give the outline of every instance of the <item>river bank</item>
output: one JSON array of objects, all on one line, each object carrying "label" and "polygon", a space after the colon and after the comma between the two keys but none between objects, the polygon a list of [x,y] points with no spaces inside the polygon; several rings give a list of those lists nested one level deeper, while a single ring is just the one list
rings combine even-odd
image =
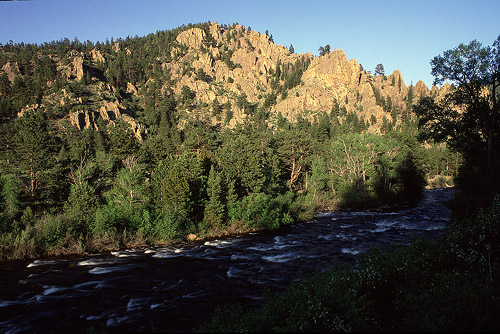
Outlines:
[{"label": "river bank", "polygon": [[[375,246],[385,248],[408,243],[412,234],[434,237],[439,236],[445,228],[449,219],[448,211],[439,202],[447,191],[429,192],[419,206],[394,212],[331,212],[319,214],[315,219],[286,226],[274,231],[251,232],[240,236],[201,241],[186,242],[160,247],[151,247],[115,251],[104,254],[60,257],[0,264],[2,296],[0,302],[2,317],[0,324],[4,332],[33,331],[62,333],[76,327],[102,329],[108,332],[187,332],[207,321],[217,306],[241,304],[254,307],[261,303],[266,288],[274,292],[283,291],[293,282],[300,280],[312,273],[328,269],[335,263],[354,265],[359,257]],[[55,328],[45,326],[47,322],[57,324]]]},{"label": "river bank", "polygon": [[[8,242],[14,238],[4,235],[0,236],[0,263],[14,261],[32,261],[38,259],[51,259],[60,257],[85,256],[103,254],[131,249],[163,247],[179,247],[185,245],[198,245],[211,240],[241,237],[254,233],[273,232],[267,228],[257,229],[242,224],[234,223],[223,228],[213,229],[196,234],[191,233],[176,239],[166,241],[152,242],[140,233],[132,233],[125,231],[120,234],[109,232],[91,238],[84,243],[82,239],[76,239],[70,235],[66,235],[62,244],[57,245],[44,253],[37,252],[34,241],[17,249],[13,248],[13,243],[20,243],[30,235],[35,240],[34,234],[44,229],[43,226],[28,227],[19,237],[15,238],[15,242]],[[408,209],[415,206],[404,202],[397,202],[390,205],[384,204],[368,208],[363,211],[384,212],[393,212]],[[326,211],[318,210],[306,216],[308,220],[313,219],[320,215],[330,212],[349,212],[360,211],[353,208],[338,209],[338,205],[329,206],[330,210]],[[432,187],[425,190],[429,191],[441,189],[449,189],[456,191],[454,187]],[[278,228],[285,228],[289,225],[283,225]],[[301,223],[304,221],[297,221],[291,224]]]}]

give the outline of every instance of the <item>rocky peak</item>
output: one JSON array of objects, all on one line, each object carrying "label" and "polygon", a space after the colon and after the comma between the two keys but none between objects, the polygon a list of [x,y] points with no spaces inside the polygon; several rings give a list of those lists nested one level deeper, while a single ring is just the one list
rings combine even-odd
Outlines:
[{"label": "rocky peak", "polygon": [[[294,122],[299,115],[312,119],[319,113],[340,109],[344,117],[348,113],[353,113],[359,117],[373,122],[370,131],[377,131],[385,117],[390,119],[392,110],[400,112],[406,109],[408,89],[404,82],[402,74],[398,70],[387,76],[372,76],[354,59],[348,60],[344,51],[336,49],[320,57],[314,57],[312,53],[293,54],[284,46],[275,44],[268,36],[237,24],[228,27],[213,23],[203,28],[194,27],[178,33],[175,42],[169,45],[170,55],[155,55],[163,73],[169,73],[169,79],[160,81],[162,95],[174,93],[184,121],[190,117],[208,115],[214,125],[223,123],[220,106],[232,111],[231,127],[244,120],[251,111],[242,106],[241,99],[252,105],[255,110],[267,103],[271,120],[279,113]],[[131,45],[121,41],[112,43],[110,54],[95,48],[87,53],[73,50],[60,59],[55,59],[57,69],[70,83],[81,80],[87,71],[91,71],[85,89],[87,96],[79,96],[77,83],[75,92],[71,85],[44,97],[43,102],[49,108],[58,104],[68,110],[70,122],[80,129],[97,126],[96,119],[101,118],[107,124],[113,124],[119,119],[128,123],[138,138],[142,138],[146,130],[134,117],[135,112],[141,113],[146,104],[148,83],[156,80],[151,77],[145,78],[147,82],[138,82],[128,77],[118,88],[109,78],[108,58],[110,63],[119,58],[117,53],[122,52],[131,57],[135,56],[130,49],[139,54]],[[12,83],[19,70],[14,61],[6,63],[1,69]],[[416,97],[432,93],[420,80],[412,89]],[[451,88],[445,85],[440,89],[433,87],[432,96],[442,95]],[[290,75],[300,75],[293,85],[284,86]],[[187,86],[193,94],[187,103],[183,97]],[[126,109],[132,98],[136,100],[133,114]],[[272,97],[270,105],[268,97]]]},{"label": "rocky peak", "polygon": [[206,35],[204,31],[202,29],[198,28],[192,28],[182,32],[177,36],[176,41],[180,44],[187,46],[191,48],[200,48],[202,45]]},{"label": "rocky peak", "polygon": [[428,96],[430,93],[430,91],[422,80],[419,80],[415,86],[415,90],[414,94],[417,96]]}]

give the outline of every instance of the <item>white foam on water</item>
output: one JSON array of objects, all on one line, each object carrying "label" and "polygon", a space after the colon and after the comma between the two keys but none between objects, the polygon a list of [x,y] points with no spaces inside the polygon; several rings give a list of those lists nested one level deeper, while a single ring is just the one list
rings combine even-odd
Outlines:
[{"label": "white foam on water", "polygon": [[93,269],[89,270],[89,273],[94,274],[105,274],[118,271],[125,271],[129,269],[130,267],[130,265],[122,265],[124,266],[105,267],[94,267]]},{"label": "white foam on water", "polygon": [[136,298],[131,298],[127,304],[127,312],[134,311],[139,309],[143,307],[144,304],[147,304],[147,300]]},{"label": "white foam on water", "polygon": [[201,292],[194,292],[190,293],[182,295],[183,298],[186,298],[191,299],[200,297],[205,295],[205,293]]},{"label": "white foam on water", "polygon": [[367,230],[373,233],[378,233],[385,232],[394,226],[398,224],[398,222],[393,220],[382,220],[374,223],[378,228],[376,228],[372,230]]},{"label": "white foam on water", "polygon": [[342,253],[347,254],[357,255],[358,254],[361,252],[359,249],[351,248],[342,248],[341,251]]},{"label": "white foam on water", "polygon": [[35,260],[35,261],[27,265],[27,267],[35,267],[45,265],[55,264],[57,262],[54,260]]},{"label": "white foam on water", "polygon": [[332,235],[318,235],[317,237],[318,239],[331,240],[334,238]]},{"label": "white foam on water", "polygon": [[419,226],[413,223],[401,223],[398,227],[398,228],[408,230],[419,230],[420,228]]},{"label": "white foam on water", "polygon": [[130,257],[139,256],[135,250],[127,250],[125,251],[115,251],[111,252],[112,255],[116,257],[123,258]]},{"label": "white foam on water", "polygon": [[53,294],[62,291],[68,290],[69,289],[65,287],[51,286],[44,286],[43,288],[45,289],[42,294],[45,295]]},{"label": "white foam on water", "polygon": [[171,258],[181,256],[180,253],[182,253],[186,250],[179,248],[174,248],[176,249],[168,248],[162,248],[160,251],[160,249],[153,254],[152,257],[155,258]]},{"label": "white foam on water", "polygon": [[77,263],[78,266],[94,266],[110,264],[116,263],[116,261],[108,259],[87,259],[89,260],[84,260]]},{"label": "white foam on water", "polygon": [[230,259],[234,261],[237,260],[252,260],[254,257],[251,255],[242,255],[232,254],[230,258]]},{"label": "white foam on water", "polygon": [[265,298],[262,296],[248,295],[248,294],[245,296],[253,300],[262,300]]},{"label": "white foam on water", "polygon": [[216,246],[218,245],[217,241],[207,241],[203,244],[206,246]]},{"label": "white foam on water", "polygon": [[126,321],[130,317],[124,316],[119,317],[115,314],[113,314],[110,316],[115,318],[109,318],[106,323],[106,327],[117,327],[122,323]]},{"label": "white foam on water", "polygon": [[426,227],[425,229],[426,231],[441,230],[445,228],[445,224],[434,224],[436,225],[431,225]]},{"label": "white foam on water", "polygon": [[259,251],[263,251],[264,252],[269,251],[275,249],[274,245],[267,245],[263,244],[265,245],[259,245],[248,247],[248,249]]},{"label": "white foam on water", "polygon": [[0,308],[11,306],[12,305],[23,304],[26,302],[15,300],[16,301],[4,300],[0,300]]},{"label": "white foam on water", "polygon": [[162,306],[162,304],[152,304],[150,307],[150,309],[154,309]]},{"label": "white foam on water", "polygon": [[335,237],[341,240],[348,240],[349,238],[349,237],[342,233],[339,233],[335,234]]},{"label": "white foam on water", "polygon": [[[103,318],[104,316],[104,314],[100,314],[102,315],[94,316],[88,316],[84,318],[88,321],[95,320],[99,320]],[[83,315],[80,317],[82,318],[85,316]]]},{"label": "white foam on water", "polygon": [[36,303],[44,303],[55,299],[50,296],[48,296],[41,294],[39,295],[35,295],[34,297],[34,301],[35,299]]},{"label": "white foam on water", "polygon": [[90,270],[89,269],[89,273],[94,274],[104,274],[109,273],[115,270],[112,269],[114,268],[106,268],[100,267],[96,267]]},{"label": "white foam on water", "polygon": [[238,274],[244,271],[241,270],[233,267],[230,267],[227,271],[226,273],[228,278],[236,277],[240,277],[242,276]]},{"label": "white foam on water", "polygon": [[88,287],[92,290],[104,287],[105,286],[104,282],[100,281],[88,281],[90,282],[86,282],[74,285],[73,288],[73,289],[81,291],[90,291],[87,289],[82,289]]},{"label": "white foam on water", "polygon": [[292,253],[283,253],[285,254],[272,255],[266,256],[262,256],[261,258],[269,262],[279,263],[286,262],[297,259],[299,257],[298,256]]},{"label": "white foam on water", "polygon": [[145,250],[144,254],[149,254],[158,252],[156,250],[148,249],[146,250]]},{"label": "white foam on water", "polygon": [[211,241],[207,241],[203,244],[206,246],[213,246],[219,248],[223,248],[232,244],[238,240],[213,240]]}]

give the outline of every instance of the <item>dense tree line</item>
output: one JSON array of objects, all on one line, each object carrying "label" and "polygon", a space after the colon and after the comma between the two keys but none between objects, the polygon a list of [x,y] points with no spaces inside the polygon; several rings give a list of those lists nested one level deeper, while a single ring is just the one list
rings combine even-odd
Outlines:
[{"label": "dense tree line", "polygon": [[[171,73],[157,63],[158,56],[173,60],[185,51],[174,42],[179,32],[195,26],[207,31],[210,25],[206,23],[130,38],[95,43],[65,40],[38,45],[8,44],[1,47],[0,66],[17,63],[20,71],[11,82],[7,75],[0,76],[0,190],[0,239],[2,259],[87,251],[98,251],[130,245],[167,243],[194,234],[200,237],[262,229],[274,229],[284,224],[310,218],[318,210],[345,208],[367,208],[383,204],[412,203],[418,200],[427,175],[454,176],[460,163],[447,148],[436,145],[425,148],[417,141],[417,123],[388,122],[381,134],[367,134],[369,122],[337,104],[329,113],[318,114],[314,119],[300,118],[292,123],[280,115],[270,120],[269,110],[279,97],[285,97],[288,90],[300,84],[301,76],[309,65],[309,60],[300,57],[295,64],[278,62],[271,73],[271,90],[261,103],[250,103],[244,93],[236,97],[235,106],[245,111],[246,117],[243,123],[231,129],[212,125],[209,113],[195,103],[196,92],[185,86],[179,95],[173,93]],[[69,112],[97,109],[97,99],[108,101],[118,100],[147,128],[147,135],[140,141],[124,121],[116,120],[114,126],[106,126],[99,117],[95,127],[79,130],[68,123],[67,116]],[[57,67],[68,65],[76,51],[83,55],[83,76],[78,80]],[[232,103],[219,104],[215,99],[209,110],[228,124],[232,117]],[[42,98],[62,89],[77,103],[71,103],[69,98],[45,109],[40,105]],[[109,84],[113,91],[93,92],[95,82]],[[141,94],[135,97],[127,92],[127,82],[137,86]],[[92,51],[102,52],[104,62],[90,61]],[[209,80],[205,73],[193,73],[200,80]],[[201,110],[198,117],[187,118],[186,114]],[[204,47],[213,46],[214,41],[207,37]],[[229,50],[220,57],[230,60]],[[237,32],[229,31],[228,38]]]},{"label": "dense tree line", "polygon": [[[282,119],[277,128],[269,126],[264,115],[257,113],[235,128],[222,131],[203,119],[192,120],[181,130],[175,125],[176,103],[167,98],[164,105],[169,107],[155,116],[149,116],[151,133],[140,143],[124,124],[118,123],[111,131],[90,129],[81,131],[71,127],[63,134],[54,131],[43,112],[26,112],[14,122],[11,145],[2,155],[2,225],[4,257],[19,257],[60,251],[71,246],[94,251],[122,245],[130,241],[121,239],[125,232],[134,240],[138,238],[151,244],[181,239],[192,233],[202,236],[257,229],[274,229],[291,222],[311,218],[314,211],[339,208],[364,208],[397,201],[415,203],[425,183],[426,166],[430,166],[430,154],[416,141],[416,128],[379,135],[356,131],[333,120],[333,116],[327,115],[313,122],[302,119],[295,123]],[[59,232],[48,239],[37,240],[49,225]]]}]

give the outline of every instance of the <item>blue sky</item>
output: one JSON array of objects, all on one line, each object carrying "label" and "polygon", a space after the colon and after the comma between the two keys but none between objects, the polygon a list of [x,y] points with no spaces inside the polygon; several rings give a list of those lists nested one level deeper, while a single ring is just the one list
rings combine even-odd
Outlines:
[{"label": "blue sky", "polygon": [[0,43],[6,44],[11,40],[15,43],[40,43],[67,38],[93,42],[126,37],[143,36],[156,31],[172,29],[185,24],[211,21],[229,25],[236,22],[262,33],[268,30],[276,43],[287,47],[292,44],[296,53],[311,52],[317,56],[319,46],[331,45],[331,49],[343,49],[349,59],[355,58],[365,69],[373,72],[377,64],[383,64],[387,75],[399,68],[407,85],[423,80],[429,88],[433,80],[429,63],[432,58],[460,44],[476,39],[484,45],[491,45],[500,34],[500,0],[410,0],[370,0],[334,1],[308,0],[296,1],[254,0],[240,1],[218,0],[99,0],[34,0],[30,1],[0,1]]}]

